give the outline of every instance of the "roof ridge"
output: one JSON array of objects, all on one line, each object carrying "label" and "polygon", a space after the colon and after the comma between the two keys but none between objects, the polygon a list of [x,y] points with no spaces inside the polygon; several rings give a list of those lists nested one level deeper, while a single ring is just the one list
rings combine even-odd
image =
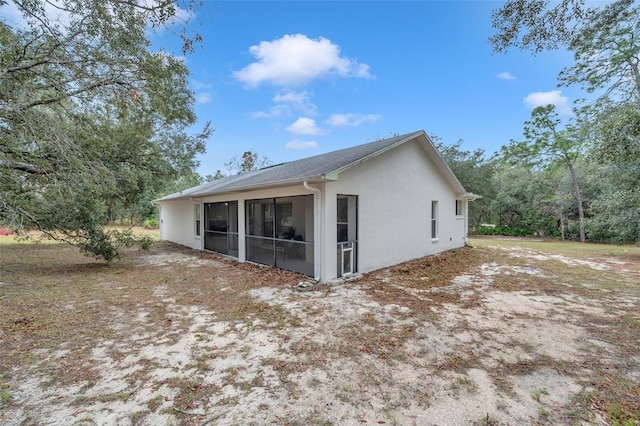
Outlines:
[{"label": "roof ridge", "polygon": [[179,193],[168,195],[155,201],[192,197],[198,197],[286,183],[290,182],[335,180],[338,174],[360,163],[385,152],[399,145],[422,135],[429,141],[429,139],[424,130],[420,130],[354,146],[343,148],[312,156],[281,163],[202,184]]}]

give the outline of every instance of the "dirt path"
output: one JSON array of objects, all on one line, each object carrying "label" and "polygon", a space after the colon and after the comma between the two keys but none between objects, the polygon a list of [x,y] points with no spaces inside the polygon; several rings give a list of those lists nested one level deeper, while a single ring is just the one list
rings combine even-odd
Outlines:
[{"label": "dirt path", "polygon": [[[305,292],[296,291],[290,278],[255,285],[238,281],[266,270],[255,267],[243,275],[242,267],[216,256],[165,247],[150,254],[131,254],[131,269],[98,284],[128,303],[112,301],[101,307],[102,332],[83,345],[71,342],[40,348],[35,340],[23,353],[24,359],[2,372],[3,394],[0,422],[7,425],[44,424],[128,425],[203,424],[357,425],[368,424],[437,425],[609,424],[616,415],[633,423],[632,413],[640,414],[638,383],[640,376],[638,345],[640,296],[633,282],[640,269],[638,264],[611,259],[589,260],[550,255],[526,249],[467,249],[449,261],[463,265],[447,277],[448,263],[436,271],[428,259],[377,272],[361,279]],[[163,273],[147,283],[138,283],[147,292],[145,300],[133,301],[127,295],[128,273]],[[58,309],[83,310],[99,299],[67,300]],[[17,291],[13,283],[1,282],[1,291]],[[1,337],[8,338],[12,330],[3,330]],[[628,394],[617,400],[617,392]],[[630,327],[617,327],[627,321]]]}]

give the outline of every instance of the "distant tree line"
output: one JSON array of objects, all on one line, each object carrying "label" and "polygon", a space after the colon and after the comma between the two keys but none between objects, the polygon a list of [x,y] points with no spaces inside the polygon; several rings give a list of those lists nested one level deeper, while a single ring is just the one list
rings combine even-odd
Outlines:
[{"label": "distant tree line", "polygon": [[451,146],[440,145],[441,152],[467,189],[485,197],[470,204],[470,224],[474,232],[548,236],[585,241],[621,243],[640,243],[640,16],[637,4],[631,0],[618,0],[597,8],[587,8],[581,0],[562,0],[554,3],[538,0],[510,0],[493,12],[493,24],[498,32],[490,40],[496,52],[504,52],[513,47],[538,53],[543,50],[565,47],[574,53],[575,63],[558,74],[560,86],[579,85],[588,93],[596,94],[594,101],[576,103],[573,117],[562,121],[552,105],[536,108],[524,126],[524,140],[512,141],[488,160],[482,151],[472,152],[463,151],[458,143]]}]

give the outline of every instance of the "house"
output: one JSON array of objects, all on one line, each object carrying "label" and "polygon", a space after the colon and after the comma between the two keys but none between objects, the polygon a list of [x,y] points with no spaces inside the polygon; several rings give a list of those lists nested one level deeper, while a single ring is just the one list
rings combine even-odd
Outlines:
[{"label": "house", "polygon": [[358,273],[363,273],[409,260],[463,246],[467,237],[467,204],[478,196],[467,193],[440,155],[425,132],[419,131],[295,161],[284,163],[206,183],[156,200],[160,213],[160,239],[172,241],[195,249],[215,251],[244,262],[249,261],[299,272],[324,282]]}]

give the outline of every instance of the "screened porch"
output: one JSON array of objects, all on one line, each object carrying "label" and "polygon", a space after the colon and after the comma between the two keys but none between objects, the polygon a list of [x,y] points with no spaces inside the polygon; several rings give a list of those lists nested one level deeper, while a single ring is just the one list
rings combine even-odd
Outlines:
[{"label": "screened porch", "polygon": [[246,259],[254,262],[297,272],[310,276],[314,276],[314,201],[312,195],[247,200],[245,205],[246,235]]}]

